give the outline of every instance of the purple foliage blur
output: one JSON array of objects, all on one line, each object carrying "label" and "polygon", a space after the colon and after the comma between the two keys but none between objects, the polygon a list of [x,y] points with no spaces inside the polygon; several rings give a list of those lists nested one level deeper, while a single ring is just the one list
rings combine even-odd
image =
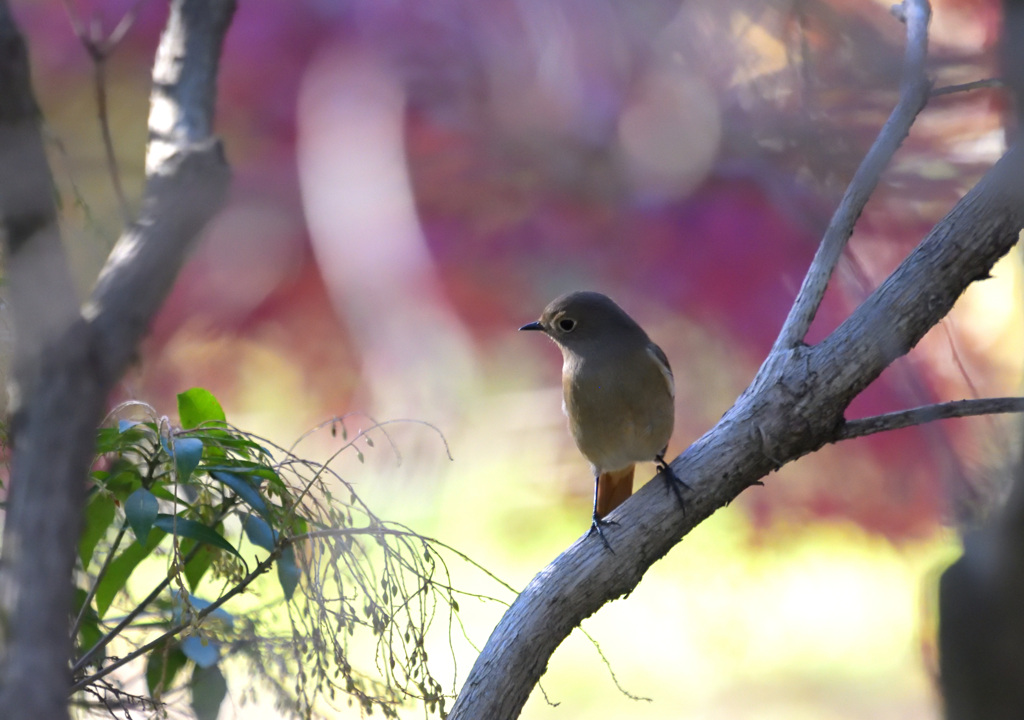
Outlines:
[{"label": "purple foliage blur", "polygon": [[[185,380],[166,358],[183,326],[256,339],[288,350],[333,413],[369,386],[378,399],[387,383],[370,377],[397,357],[421,359],[408,384],[423,389],[438,366],[469,368],[560,291],[581,287],[606,290],[629,308],[700,325],[726,345],[741,378],[762,356],[779,328],[838,196],[896,97],[903,29],[880,5],[831,0],[782,6],[739,0],[557,0],[267,0],[240,3],[222,61],[218,125],[237,176],[232,201],[180,280],[147,348],[146,392],[169,397]],[[935,101],[869,206],[812,334],[819,339],[840,321],[979,175],[992,152],[963,152],[1000,135],[1001,106],[990,91]],[[926,531],[945,510],[949,487],[965,482],[958,461],[939,452],[949,426],[860,443],[883,461],[853,494],[828,477],[750,500],[758,518],[786,511],[846,515],[896,536]],[[45,112],[59,115],[69,89],[89,84],[92,70],[61,1],[15,3],[29,39]],[[939,84],[991,75],[996,10],[979,3],[937,2],[932,64]],[[71,1],[78,23],[108,32],[137,4],[139,17],[109,63],[128,75],[145,76],[166,11],[163,1]],[[957,390],[939,382],[927,356],[894,369],[859,401],[857,411],[868,415],[932,401]],[[204,365],[205,384],[231,383],[230,360],[216,355]],[[679,375],[702,345],[670,341]],[[684,432],[695,435],[709,419],[700,416]],[[111,95],[138,91],[113,81]],[[104,184],[98,162],[88,181]],[[721,412],[730,398],[707,401]],[[117,128],[143,118],[114,118]],[[140,148],[117,148],[137,159]]]}]

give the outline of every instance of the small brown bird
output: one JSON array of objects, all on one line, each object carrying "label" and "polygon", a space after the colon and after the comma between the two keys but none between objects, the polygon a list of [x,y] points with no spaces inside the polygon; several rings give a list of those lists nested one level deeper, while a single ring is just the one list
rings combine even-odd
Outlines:
[{"label": "small brown bird", "polygon": [[607,548],[611,549],[603,534],[604,517],[631,495],[635,462],[656,461],[659,470],[668,472],[667,480],[681,503],[682,499],[677,483],[687,487],[672,472],[663,459],[674,425],[674,380],[667,357],[638,324],[607,296],[594,292],[573,292],[557,298],[546,307],[539,320],[523,326],[519,330],[541,330],[558,345],[563,355],[563,407],[572,437],[584,457],[591,463],[595,477],[595,491],[591,533],[596,531]]}]

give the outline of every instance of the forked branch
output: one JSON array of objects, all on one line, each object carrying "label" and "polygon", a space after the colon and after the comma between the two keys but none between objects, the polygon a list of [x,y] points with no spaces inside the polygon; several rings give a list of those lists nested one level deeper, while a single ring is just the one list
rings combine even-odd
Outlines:
[{"label": "forked branch", "polygon": [[993,266],[1016,242],[1024,220],[1024,149],[1012,147],[894,272],[841,326],[815,347],[804,346],[803,339],[823,296],[828,280],[856,220],[885,167],[927,99],[929,88],[924,69],[929,4],[923,0],[902,3],[908,34],[908,48],[899,103],[854,178],[826,234],[778,340],[753,382],[715,426],[674,461],[671,469],[690,486],[684,515],[661,482],[649,483],[608,517],[619,523],[605,531],[616,552],[608,553],[596,539],[581,538],[531,581],[499,622],[471,671],[449,717],[453,720],[510,720],[517,717],[557,646],[579,623],[609,601],[632,591],[650,566],[699,523],[780,466],[870,426],[846,422],[843,415],[850,402],[894,360],[907,352],[947,313],[970,282],[986,277]]}]

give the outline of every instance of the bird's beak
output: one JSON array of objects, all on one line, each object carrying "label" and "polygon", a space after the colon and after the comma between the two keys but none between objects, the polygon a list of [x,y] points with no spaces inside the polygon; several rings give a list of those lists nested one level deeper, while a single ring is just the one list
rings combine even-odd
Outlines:
[{"label": "bird's beak", "polygon": [[527,324],[519,328],[520,331],[543,331],[543,327],[539,321],[535,321]]}]

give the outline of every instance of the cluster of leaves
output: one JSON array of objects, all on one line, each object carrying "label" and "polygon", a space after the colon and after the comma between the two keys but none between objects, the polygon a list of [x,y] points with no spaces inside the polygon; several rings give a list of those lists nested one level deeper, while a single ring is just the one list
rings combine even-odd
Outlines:
[{"label": "cluster of leaves", "polygon": [[[142,421],[121,420],[99,430],[96,462],[79,551],[81,571],[72,631],[76,646],[74,690],[85,692],[86,704],[110,711],[161,707],[187,695],[199,720],[215,718],[228,689],[223,666],[231,660],[262,681],[242,690],[246,700],[260,686],[276,694],[278,708],[297,717],[312,718],[338,697],[395,718],[399,704],[415,697],[429,713],[445,714],[447,694],[427,666],[426,635],[440,609],[447,618],[449,634],[458,605],[443,554],[454,551],[443,544],[377,518],[333,469],[229,426],[219,403],[208,391],[197,388],[179,395],[180,429],[141,404],[149,419]],[[363,457],[357,443],[374,446],[366,430],[349,439],[344,417],[326,423],[344,442],[332,460],[347,449]],[[126,692],[130,671],[145,666],[146,696]],[[230,612],[223,605],[243,594],[259,596],[257,609]],[[257,581],[274,568],[278,583]],[[372,648],[368,659],[353,648]],[[253,567],[244,558],[255,552]]]}]

